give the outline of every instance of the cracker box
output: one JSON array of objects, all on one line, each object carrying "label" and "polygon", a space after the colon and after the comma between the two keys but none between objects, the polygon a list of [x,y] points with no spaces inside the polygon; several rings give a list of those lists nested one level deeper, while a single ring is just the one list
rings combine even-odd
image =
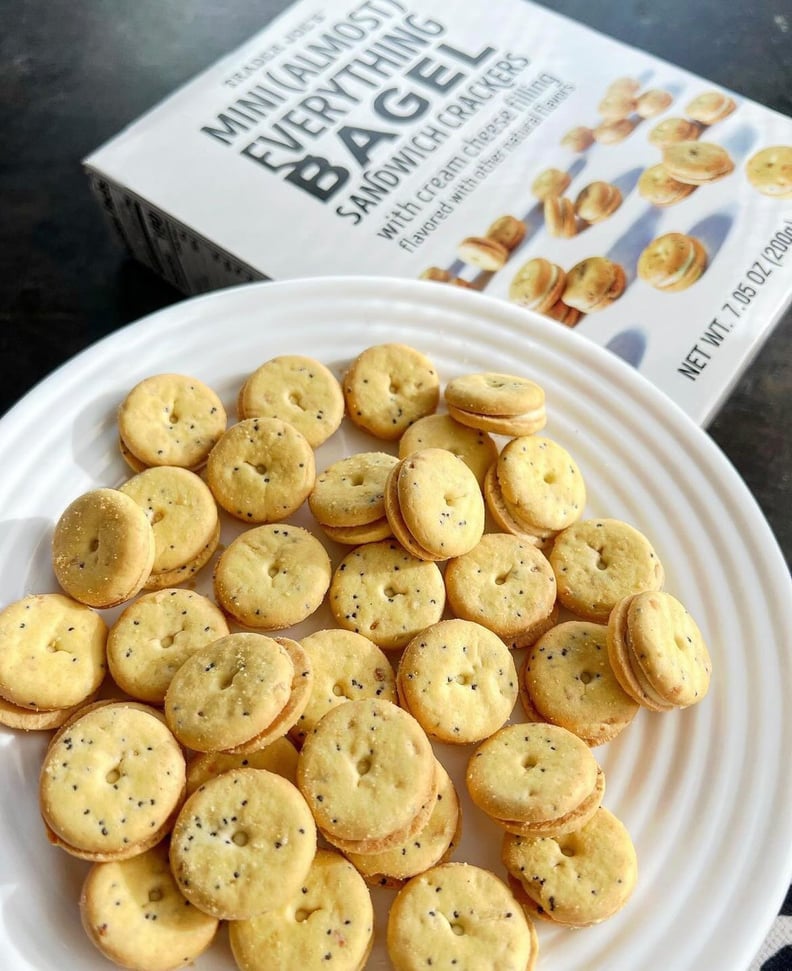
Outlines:
[{"label": "cracker box", "polygon": [[706,423],[790,301],[792,254],[792,120],[524,0],[472,0],[456,5],[438,0],[301,0],[262,30],[84,160],[93,190],[118,236],[134,255],[189,295],[249,280],[336,274],[368,274],[435,279],[438,285],[463,285],[547,314],[628,360],[700,423]]}]

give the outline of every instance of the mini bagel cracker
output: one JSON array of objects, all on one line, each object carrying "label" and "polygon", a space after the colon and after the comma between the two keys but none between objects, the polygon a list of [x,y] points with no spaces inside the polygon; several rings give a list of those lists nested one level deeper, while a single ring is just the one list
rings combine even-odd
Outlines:
[{"label": "mini bagel cracker", "polygon": [[322,526],[341,527],[352,527],[371,524],[385,516],[384,491],[388,474],[397,462],[396,457],[384,452],[361,452],[345,457],[330,465],[318,475],[308,499],[309,506],[313,515]]},{"label": "mini bagel cracker", "polygon": [[[590,798],[599,788],[599,767],[587,745],[574,734],[561,727],[548,724],[526,723],[507,725],[479,744],[470,757],[466,774],[466,784],[473,802],[486,814],[497,821],[510,821],[548,826],[557,821],[564,820],[583,806],[589,807]],[[590,807],[589,816],[596,810],[596,805]]]},{"label": "mini bagel cracker", "polygon": [[239,422],[223,434],[209,455],[206,472],[208,484],[219,505],[233,516],[249,523],[270,523],[286,518],[297,510],[310,493],[315,481],[315,462],[313,450],[303,435],[290,423],[274,418],[251,418]]},{"label": "mini bagel cracker", "polygon": [[647,201],[658,207],[665,207],[673,205],[690,195],[697,187],[679,181],[673,178],[662,164],[657,164],[646,169],[639,178],[637,186],[639,194]]},{"label": "mini bagel cracker", "polygon": [[52,563],[56,578],[64,592],[80,602],[96,608],[108,608],[129,599],[139,592],[150,576],[155,554],[155,538],[147,516],[134,500],[115,489],[99,488],[85,493],[72,501],[57,521],[52,540]]},{"label": "mini bagel cracker", "polygon": [[497,457],[498,451],[497,445],[490,435],[481,430],[471,428],[457,421],[447,414],[434,414],[420,419],[408,428],[399,440],[399,459],[403,459],[424,448],[443,448],[453,453],[463,460],[473,472],[480,485],[483,481],[487,470]]},{"label": "mini bagel cracker", "polygon": [[282,355],[265,362],[250,375],[241,388],[238,399],[238,416],[240,420],[261,417],[276,418],[288,422],[303,434],[311,447],[316,448],[330,437],[339,427],[344,414],[344,400],[339,382],[327,367],[315,359],[301,355]]},{"label": "mini bagel cracker", "polygon": [[422,629],[441,619],[445,603],[445,588],[442,574],[435,563],[424,561],[412,555],[392,539],[359,547],[346,555],[333,574],[329,592],[329,605],[336,621],[342,628],[363,634],[384,650],[400,649]]},{"label": "mini bagel cracker", "polygon": [[170,465],[193,469],[200,468],[205,462],[211,449],[225,430],[227,419],[225,408],[215,392],[197,378],[176,374],[159,374],[147,378],[135,385],[120,405],[118,413],[118,425],[123,448],[129,452],[137,465],[149,466]]},{"label": "mini bagel cracker", "polygon": [[594,256],[586,258],[573,266],[567,273],[566,284],[561,298],[564,303],[577,309],[582,313],[592,313],[605,309],[621,296],[626,286],[626,275],[622,266],[605,257]]},{"label": "mini bagel cracker", "polygon": [[106,658],[107,624],[96,611],[61,594],[42,594],[27,596],[5,607],[0,613],[0,696],[12,706],[35,712],[70,708],[85,702],[99,688],[107,669]]},{"label": "mini bagel cracker", "polygon": [[508,259],[509,249],[497,239],[488,236],[486,237],[466,237],[457,248],[457,255],[463,262],[487,272],[495,272],[503,267]]},{"label": "mini bagel cracker", "polygon": [[169,971],[192,964],[212,943],[218,928],[218,921],[191,905],[180,892],[170,870],[167,843],[162,843],[128,860],[94,864],[84,880],[80,900],[80,915],[88,937],[109,960],[122,967],[145,968],[149,971]]},{"label": "mini bagel cracker", "polygon": [[473,551],[448,561],[445,576],[449,604],[457,617],[482,625],[495,633],[510,646],[526,646],[555,622],[556,583],[550,564],[539,550],[515,536],[504,533],[486,533]]},{"label": "mini bagel cracker", "polygon": [[279,906],[285,898],[298,893],[308,875],[316,850],[316,829],[309,809],[296,787],[280,776],[265,770],[244,768],[226,772],[204,784],[187,799],[175,822],[170,847],[171,868],[181,892],[198,909],[219,919],[244,920]]},{"label": "mini bagel cracker", "polygon": [[181,666],[172,679],[165,698],[165,716],[172,730],[183,746],[204,752],[225,750],[248,741],[268,727],[283,710],[290,696],[294,670],[292,660],[285,648],[271,637],[255,633],[235,633],[220,638],[192,654]]},{"label": "mini bagel cracker", "polygon": [[688,116],[701,124],[709,126],[728,117],[736,109],[736,103],[733,98],[723,92],[713,90],[702,92],[693,98],[686,106],[685,111]]},{"label": "mini bagel cracker", "polygon": [[161,586],[160,578],[184,571],[199,558],[205,563],[212,555],[219,539],[219,521],[216,503],[209,488],[199,476],[186,469],[173,466],[159,466],[146,469],[121,485],[118,490],[133,499],[146,514],[153,529],[155,545],[155,557],[146,586]]},{"label": "mini bagel cracker", "polygon": [[369,891],[353,866],[337,853],[319,848],[299,891],[282,899],[276,908],[246,920],[232,922],[229,927],[231,949],[240,971],[271,971],[273,959],[277,954],[277,966],[284,971],[320,967],[326,962],[336,971],[359,971],[364,965],[373,945],[374,931],[374,915]]},{"label": "mini bagel cracker", "polygon": [[708,261],[707,252],[699,240],[694,237],[678,233],[668,233],[653,240],[640,254],[637,265],[637,276],[648,284],[663,292],[678,292],[686,289],[697,281],[705,271]]},{"label": "mini bagel cracker", "polygon": [[369,698],[378,698],[397,703],[395,674],[388,659],[379,647],[363,635],[340,629],[325,629],[314,632],[300,641],[313,673],[311,693],[305,708],[290,733],[300,743],[331,708],[348,701]]},{"label": "mini bagel cracker", "polygon": [[187,775],[186,792],[188,796],[211,779],[233,769],[245,768],[264,769],[279,775],[296,785],[296,772],[298,752],[292,742],[283,736],[264,747],[247,755],[224,752],[197,753],[187,762]]},{"label": "mini bagel cracker", "polygon": [[578,830],[558,837],[546,837],[533,840],[507,834],[503,843],[503,863],[526,895],[526,902],[534,913],[552,922],[569,926],[582,927],[597,923],[612,916],[623,907],[634,889],[637,877],[637,859],[632,840],[622,822],[602,806],[587,824]]},{"label": "mini bagel cracker", "polygon": [[589,745],[595,746],[611,740],[627,727],[640,707],[623,689],[611,666],[608,656],[606,626],[587,622],[567,621],[556,626],[541,636],[526,655],[520,674],[521,686],[527,695],[529,720],[534,710],[541,719],[563,727],[580,737]]},{"label": "mini bagel cracker", "polygon": [[444,559],[459,555],[473,548],[483,535],[485,521],[485,510],[483,497],[476,477],[463,460],[445,449],[427,448],[401,460],[391,473],[396,483],[399,509],[407,529],[422,549]]},{"label": "mini bagel cracker", "polygon": [[665,146],[663,150],[663,164],[671,176],[678,181],[694,185],[702,185],[714,182],[730,174],[734,168],[734,163],[726,149],[717,144],[695,140],[675,142]]},{"label": "mini bagel cracker", "polygon": [[320,606],[330,583],[331,575],[330,559],[321,543],[306,529],[292,524],[268,524],[242,532],[229,545],[218,560],[214,576],[214,594],[219,606],[241,624],[255,630],[275,630],[287,628],[307,618]]},{"label": "mini bagel cracker", "polygon": [[107,658],[110,672],[120,688],[136,699],[161,706],[172,678],[181,665],[197,650],[230,632],[225,617],[210,599],[190,590],[166,588],[144,594],[128,605],[110,629],[107,641]]},{"label": "mini bagel cracker", "polygon": [[399,663],[397,681],[402,705],[417,719],[429,736],[448,743],[465,744],[481,741],[499,729],[511,715],[518,694],[518,680],[513,658],[507,647],[497,635],[482,625],[461,619],[453,619],[440,622],[426,629],[406,646]]},{"label": "mini bagel cracker", "polygon": [[93,706],[64,726],[53,740],[44,758],[39,785],[41,814],[51,840],[74,856],[96,861],[125,859],[153,846],[163,837],[183,799],[185,786],[185,763],[180,746],[157,711],[135,703],[114,702]]},{"label": "mini bagel cracker", "polygon": [[530,529],[542,531],[560,531],[579,519],[585,507],[586,493],[584,481],[576,462],[565,448],[553,440],[535,435],[517,437],[506,444],[500,454],[496,466],[497,482],[504,499],[513,515]]},{"label": "mini bagel cracker", "polygon": [[432,868],[409,881],[398,894],[391,907],[387,928],[388,955],[396,971],[423,971],[429,966],[486,969],[492,971],[534,971],[538,945],[532,922],[504,882],[487,870],[466,863],[447,863]]},{"label": "mini bagel cracker", "polygon": [[548,168],[537,175],[531,186],[531,193],[543,203],[549,196],[559,196],[563,194],[571,183],[571,178],[569,174],[556,168]]},{"label": "mini bagel cracker", "polygon": [[438,780],[432,748],[420,725],[411,715],[392,703],[378,699],[366,699],[337,706],[328,711],[306,738],[298,760],[298,785],[312,811],[318,827],[328,839],[346,844],[354,842],[358,852],[376,852],[418,831],[428,820],[436,796]]},{"label": "mini bagel cracker", "polygon": [[792,198],[792,146],[779,145],[767,147],[753,154],[746,163],[745,170],[749,183],[761,193],[771,198],[784,199]]},{"label": "mini bagel cracker", "polygon": [[430,816],[424,827],[406,840],[379,852],[362,854],[352,852],[345,854],[369,884],[381,886],[399,887],[408,879],[448,860],[461,836],[462,816],[458,795],[451,778],[438,760],[436,766],[439,777],[436,799]]},{"label": "mini bagel cracker", "polygon": [[348,414],[351,421],[376,437],[387,440],[396,440],[412,422],[436,410],[439,398],[439,378],[431,361],[419,351],[404,344],[390,343],[371,347],[361,353],[352,363],[345,373],[342,385]]},{"label": "mini bagel cracker", "polygon": [[666,710],[676,707],[686,707],[698,702],[706,695],[709,688],[712,666],[708,650],[698,626],[679,600],[662,590],[633,595],[619,603],[612,613],[609,621],[607,646],[614,672],[624,688],[637,702],[655,710]]},{"label": "mini bagel cracker", "polygon": [[598,623],[607,623],[610,612],[618,601],[628,595],[646,590],[660,590],[664,581],[664,569],[649,540],[630,524],[614,519],[587,519],[573,524],[556,537],[549,558],[556,580],[560,602],[579,617]]}]

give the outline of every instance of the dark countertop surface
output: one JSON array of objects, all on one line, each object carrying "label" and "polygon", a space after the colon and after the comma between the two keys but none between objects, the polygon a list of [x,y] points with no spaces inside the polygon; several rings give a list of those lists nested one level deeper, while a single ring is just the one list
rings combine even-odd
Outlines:
[{"label": "dark countertop surface", "polygon": [[[284,0],[223,4],[201,0],[133,0],[72,0],[67,5],[34,0],[6,0],[0,37],[2,145],[0,188],[4,208],[0,222],[0,415],[63,361],[118,328],[184,297],[123,253],[111,240],[79,163],[83,157],[184,82],[258,30],[288,5]],[[560,0],[545,5],[792,117],[792,8],[779,0],[753,0],[749,5],[712,0],[651,2],[647,0]],[[759,350],[708,428],[710,434],[747,483],[775,534],[788,563],[792,562],[792,438],[790,432],[792,373],[792,308]],[[789,946],[764,965],[774,971],[792,968]]]}]

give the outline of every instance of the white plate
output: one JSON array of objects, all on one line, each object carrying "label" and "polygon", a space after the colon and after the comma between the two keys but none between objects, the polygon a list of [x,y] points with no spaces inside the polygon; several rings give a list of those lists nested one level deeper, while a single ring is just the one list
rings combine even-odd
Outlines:
[{"label": "white plate", "polygon": [[[599,926],[573,932],[539,923],[541,971],[650,971],[656,968],[744,971],[760,945],[786,890],[792,868],[792,718],[789,705],[792,586],[777,545],[747,488],[710,440],[684,414],[619,360],[564,328],[487,297],[436,284],[365,279],[331,279],[248,286],[181,303],[118,332],[72,360],[33,391],[0,422],[0,603],[55,588],[48,557],[52,524],[69,501],[85,489],[122,482],[127,472],[117,453],[114,413],[120,398],[139,379],[162,370],[194,374],[217,389],[232,414],[237,388],[254,366],[279,353],[310,353],[340,373],[350,358],[370,344],[398,340],[419,348],[434,360],[442,380],[470,370],[496,370],[530,375],[545,387],[550,411],[546,433],[566,446],[580,463],[589,491],[588,515],[610,515],[631,521],[651,537],[667,570],[666,588],[685,602],[702,628],[713,656],[714,674],[710,695],[695,708],[658,715],[643,711],[616,741],[594,750],[608,777],[605,804],[627,824],[639,853],[639,884],[623,912]],[[37,771],[45,739],[0,730],[0,967],[18,971],[108,968],[81,930],[76,903],[86,865],[47,845],[36,807]],[[465,800],[465,837],[456,858],[488,865],[500,874],[497,830]],[[319,467],[364,443],[357,433],[341,432],[320,448]],[[378,937],[369,968],[388,968],[383,943],[388,892],[377,891]],[[223,940],[195,966],[216,971],[234,966]],[[450,757],[458,781],[467,752]]]}]

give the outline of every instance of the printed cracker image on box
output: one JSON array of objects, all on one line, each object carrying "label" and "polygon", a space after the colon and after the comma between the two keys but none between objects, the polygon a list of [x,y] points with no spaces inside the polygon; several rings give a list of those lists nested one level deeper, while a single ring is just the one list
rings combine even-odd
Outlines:
[{"label": "printed cracker image on box", "polygon": [[302,0],[84,160],[92,188],[116,235],[131,253],[188,294],[251,280],[359,273],[403,277],[474,289],[538,311],[626,358],[700,423],[706,422],[790,301],[789,251],[792,246],[792,120],[525,0],[500,0],[496,18],[486,0],[471,0],[452,12],[443,0]]}]

